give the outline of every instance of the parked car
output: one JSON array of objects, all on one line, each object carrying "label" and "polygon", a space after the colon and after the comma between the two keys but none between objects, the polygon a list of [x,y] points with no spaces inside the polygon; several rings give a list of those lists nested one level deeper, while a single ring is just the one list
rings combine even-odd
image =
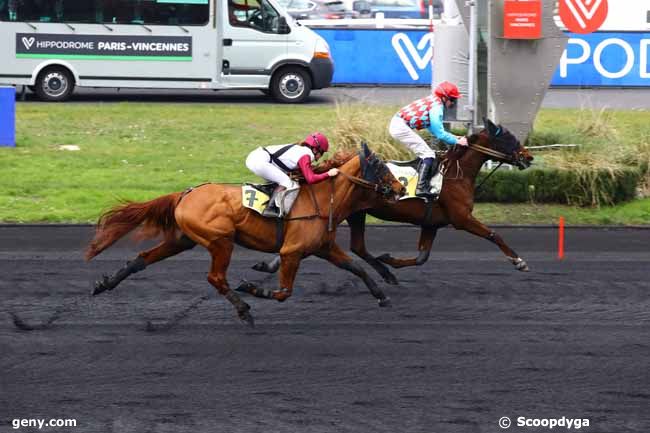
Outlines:
[{"label": "parked car", "polygon": [[[407,18],[411,19],[428,18],[428,14],[429,0],[369,0],[371,5],[372,12],[372,16],[376,16],[377,12],[382,12],[385,18]],[[442,0],[433,0],[433,12],[435,17],[439,17],[443,10]]]},{"label": "parked car", "polygon": [[300,20],[311,19],[332,19],[355,18],[359,17],[360,13],[354,10],[347,10],[344,5],[343,1],[339,0],[280,0],[280,3],[294,19]]}]

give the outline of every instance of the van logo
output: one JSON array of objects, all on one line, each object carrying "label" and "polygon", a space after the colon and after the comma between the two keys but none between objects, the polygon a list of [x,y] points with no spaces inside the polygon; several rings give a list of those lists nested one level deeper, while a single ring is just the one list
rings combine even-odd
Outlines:
[{"label": "van logo", "polygon": [[570,32],[581,34],[587,34],[597,31],[602,25],[606,19],[608,14],[608,0],[560,0],[559,15],[564,25]]},{"label": "van logo", "polygon": [[35,41],[35,37],[29,37],[31,38],[23,37],[22,38],[22,42],[25,47],[27,50],[31,49],[31,48]]},{"label": "van logo", "polygon": [[396,33],[392,38],[392,46],[409,74],[412,80],[419,80],[419,71],[424,70],[431,62],[433,55],[432,45],[434,35],[430,33],[423,35],[416,47],[405,33]]}]

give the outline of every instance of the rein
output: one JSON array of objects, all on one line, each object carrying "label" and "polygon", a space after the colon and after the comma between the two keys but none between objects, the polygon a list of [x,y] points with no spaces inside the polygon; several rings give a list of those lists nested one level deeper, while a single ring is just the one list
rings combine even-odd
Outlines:
[{"label": "rein", "polygon": [[[310,184],[308,185],[311,197],[315,210],[315,214],[301,216],[284,218],[284,221],[302,220],[306,220],[319,218],[328,220],[328,232],[332,232],[334,229],[333,214],[335,188],[334,183],[334,179],[333,177],[329,179],[331,187],[328,216],[322,216],[313,189]],[[362,187],[376,192],[380,191],[381,187],[379,184],[373,183],[362,178],[350,175],[339,170],[339,176],[342,176],[352,183]]]},{"label": "rein", "polygon": [[501,161],[500,161],[497,167],[494,168],[482,181],[474,190],[475,195],[476,194],[487,180],[502,166],[503,162]]},{"label": "rein", "polygon": [[476,144],[469,144],[467,148],[472,149],[480,153],[507,161],[513,162],[513,158],[507,154]]}]

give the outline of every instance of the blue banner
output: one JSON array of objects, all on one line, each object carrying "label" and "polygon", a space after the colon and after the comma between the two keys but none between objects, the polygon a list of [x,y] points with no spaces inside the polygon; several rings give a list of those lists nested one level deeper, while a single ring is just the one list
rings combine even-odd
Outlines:
[{"label": "blue banner", "polygon": [[15,146],[15,97],[16,93],[14,87],[0,87],[0,146]]},{"label": "blue banner", "polygon": [[335,65],[335,71],[333,79],[333,84],[390,84],[427,85],[431,83],[431,61],[432,57],[431,36],[427,31],[370,29],[313,29],[327,41],[331,49]]},{"label": "blue banner", "polygon": [[650,54],[650,33],[610,32],[603,32],[584,35],[571,34],[566,49],[552,80],[551,85],[558,86],[614,86],[619,87],[650,86],[650,68],[648,64],[648,54]]},{"label": "blue banner", "polygon": [[[334,84],[420,85],[429,85],[431,81],[431,36],[426,30],[350,29],[313,29],[330,44],[335,65]],[[565,53],[560,62],[551,82],[551,86],[583,86],[587,87],[606,86],[626,87],[637,86],[650,87],[650,32],[603,32],[585,35],[571,34]]]}]

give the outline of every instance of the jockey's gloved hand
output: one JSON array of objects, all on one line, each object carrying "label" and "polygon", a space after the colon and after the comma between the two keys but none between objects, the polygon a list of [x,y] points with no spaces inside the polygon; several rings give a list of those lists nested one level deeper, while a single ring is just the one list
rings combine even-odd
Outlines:
[{"label": "jockey's gloved hand", "polygon": [[456,144],[462,146],[468,146],[468,142],[466,137],[464,136],[460,137],[457,137],[457,141]]}]

